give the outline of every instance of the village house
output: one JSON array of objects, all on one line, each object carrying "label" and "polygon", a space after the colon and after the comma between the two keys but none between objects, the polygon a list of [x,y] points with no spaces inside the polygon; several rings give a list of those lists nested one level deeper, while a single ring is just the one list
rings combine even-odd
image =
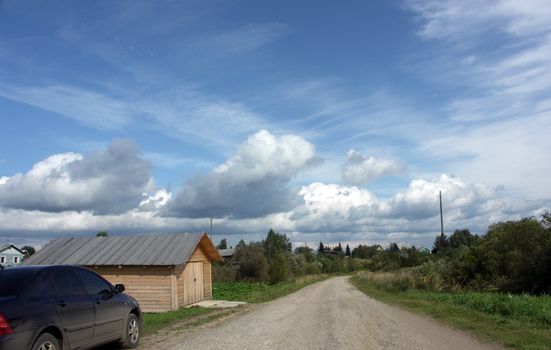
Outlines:
[{"label": "village house", "polygon": [[113,284],[121,283],[125,285],[127,293],[136,298],[145,312],[160,312],[178,309],[183,306],[207,299],[211,299],[212,293],[211,262],[223,261],[207,234],[203,233],[196,234],[185,233],[179,234],[144,235],[99,237],[65,238],[56,239],[25,261],[24,265],[59,265],[64,264],[84,266],[97,272]]},{"label": "village house", "polygon": [[21,250],[15,246],[10,244],[6,244],[4,245],[0,245],[0,265],[7,267],[17,266],[17,265],[21,264],[25,257],[25,252]]}]

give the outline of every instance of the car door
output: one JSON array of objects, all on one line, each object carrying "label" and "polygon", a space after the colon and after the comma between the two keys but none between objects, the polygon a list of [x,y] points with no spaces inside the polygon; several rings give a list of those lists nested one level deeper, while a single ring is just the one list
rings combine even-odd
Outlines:
[{"label": "car door", "polygon": [[71,348],[75,348],[87,345],[92,341],[94,326],[94,307],[91,299],[84,290],[80,280],[71,268],[59,269],[52,272],[52,280],[57,292],[56,301],[56,309],[62,325],[64,333],[70,344]]},{"label": "car door", "polygon": [[93,299],[95,314],[95,324],[93,336],[94,342],[120,338],[123,331],[126,312],[125,302],[115,293],[112,285],[94,272],[80,268],[76,270],[83,283],[88,294]]}]

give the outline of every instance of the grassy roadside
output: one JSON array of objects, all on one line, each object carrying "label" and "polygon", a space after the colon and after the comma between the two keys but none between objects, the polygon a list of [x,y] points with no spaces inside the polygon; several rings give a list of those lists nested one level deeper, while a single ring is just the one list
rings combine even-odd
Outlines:
[{"label": "grassy roadside", "polygon": [[199,307],[193,307],[189,308],[181,308],[177,310],[160,313],[143,313],[143,328],[145,333],[153,333],[164,327],[174,323],[174,322],[192,318],[198,316],[207,314],[212,313],[216,311],[216,309],[212,309]]},{"label": "grassy roadside", "polygon": [[318,275],[308,275],[297,278],[293,281],[287,281],[274,284],[262,283],[232,282],[224,282],[214,283],[213,288],[213,299],[236,301],[244,301],[250,303],[260,303],[269,301],[294,292],[305,287],[310,284],[324,280],[332,276],[328,274],[320,274]]},{"label": "grassy roadside", "polygon": [[551,297],[512,296],[492,293],[476,293],[438,292],[410,289],[403,291],[389,291],[377,286],[365,279],[355,275],[351,280],[356,287],[363,292],[377,299],[393,304],[406,307],[412,311],[430,316],[457,328],[469,331],[485,339],[498,342],[506,346],[522,349],[551,349]]}]

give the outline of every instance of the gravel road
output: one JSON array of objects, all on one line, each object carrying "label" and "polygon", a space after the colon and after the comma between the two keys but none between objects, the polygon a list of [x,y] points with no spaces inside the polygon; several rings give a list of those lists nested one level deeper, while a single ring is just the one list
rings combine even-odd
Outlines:
[{"label": "gravel road", "polygon": [[369,297],[359,291],[344,277],[336,277],[307,287],[295,293],[254,308],[250,311],[230,318],[223,322],[174,337],[182,339],[173,339],[163,349],[286,349],[448,349],[497,349],[496,345],[486,344],[465,333],[454,330],[429,319],[380,302]]}]

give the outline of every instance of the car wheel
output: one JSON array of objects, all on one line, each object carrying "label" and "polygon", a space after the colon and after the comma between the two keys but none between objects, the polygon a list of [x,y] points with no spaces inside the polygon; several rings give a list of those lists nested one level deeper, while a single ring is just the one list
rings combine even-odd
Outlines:
[{"label": "car wheel", "polygon": [[61,350],[58,339],[56,338],[52,335],[48,333],[44,333],[36,340],[32,348],[32,350]]},{"label": "car wheel", "polygon": [[123,339],[122,346],[124,348],[135,348],[138,344],[141,330],[140,327],[140,323],[138,318],[135,314],[131,313],[128,318],[127,326],[125,332],[125,338]]}]

